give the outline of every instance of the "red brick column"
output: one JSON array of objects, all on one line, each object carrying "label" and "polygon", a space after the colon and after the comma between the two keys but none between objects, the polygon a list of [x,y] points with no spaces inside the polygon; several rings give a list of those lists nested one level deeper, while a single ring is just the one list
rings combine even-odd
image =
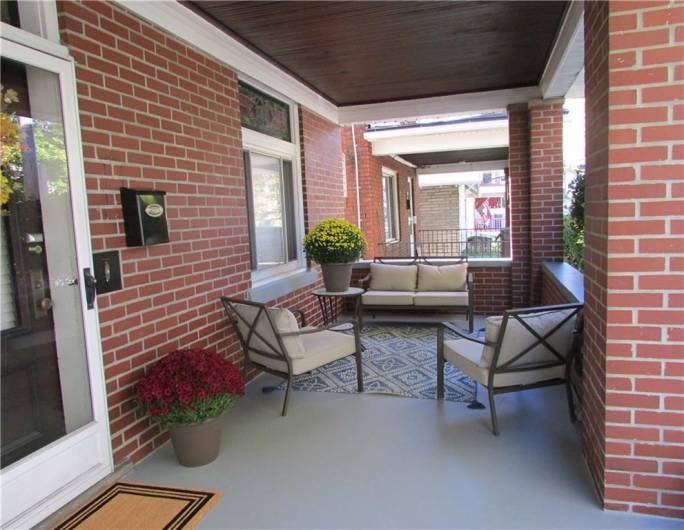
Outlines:
[{"label": "red brick column", "polygon": [[587,326],[585,336],[585,408],[584,437],[586,458],[603,504],[611,509],[684,517],[684,305],[684,103],[684,10],[679,3],[586,2],[585,7],[585,58],[587,129],[585,292]]},{"label": "red brick column", "polygon": [[529,116],[527,104],[509,106],[508,110],[509,126],[509,165],[508,169],[510,198],[509,211],[510,215],[512,256],[511,279],[511,302],[514,307],[524,307],[529,306],[530,296],[530,265],[531,261],[530,246],[530,178]]},{"label": "red brick column", "polygon": [[530,149],[530,193],[531,289],[531,305],[541,304],[542,270],[543,261],[563,261],[563,222],[562,218],[563,198],[563,151],[562,146],[563,104],[562,100],[537,100],[529,103]]}]

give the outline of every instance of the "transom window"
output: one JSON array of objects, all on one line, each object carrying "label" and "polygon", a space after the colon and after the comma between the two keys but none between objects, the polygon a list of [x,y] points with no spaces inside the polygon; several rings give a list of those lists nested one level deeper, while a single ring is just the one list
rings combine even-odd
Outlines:
[{"label": "transom window", "polygon": [[384,238],[386,243],[399,240],[399,220],[397,182],[397,174],[389,169],[383,168],[382,173],[382,189],[383,211]]},{"label": "transom window", "polygon": [[[304,268],[305,264],[300,242],[303,237],[303,213],[298,140],[293,136],[292,141],[288,141],[292,131],[297,130],[295,107],[242,82],[240,82],[241,112],[246,192],[248,215],[252,277],[255,284],[271,280]],[[247,98],[248,93],[255,96]]]}]

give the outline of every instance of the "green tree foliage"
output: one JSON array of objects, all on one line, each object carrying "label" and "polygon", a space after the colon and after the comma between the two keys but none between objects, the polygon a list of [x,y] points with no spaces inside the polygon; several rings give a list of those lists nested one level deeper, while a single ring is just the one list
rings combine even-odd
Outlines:
[{"label": "green tree foliage", "polygon": [[585,198],[585,170],[577,170],[576,179],[570,184],[569,189],[571,197],[571,202],[569,214],[564,216],[564,255],[565,261],[583,271],[584,252],[584,220]]}]

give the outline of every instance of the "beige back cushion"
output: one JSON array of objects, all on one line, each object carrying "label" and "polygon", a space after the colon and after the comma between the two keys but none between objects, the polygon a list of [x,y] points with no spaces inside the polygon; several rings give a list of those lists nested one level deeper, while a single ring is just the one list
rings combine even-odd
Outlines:
[{"label": "beige back cushion", "polygon": [[[249,349],[256,349],[273,354],[281,354],[278,342],[275,334],[265,312],[259,316],[258,323],[249,343]],[[286,309],[280,308],[268,308],[267,310],[275,326],[279,333],[295,332],[299,330],[299,325],[293,313]],[[238,326],[240,333],[246,342],[249,331],[249,327],[253,322],[259,311],[259,307],[243,304],[233,304],[236,312],[244,318],[249,324],[238,318]],[[305,350],[300,336],[282,338],[285,347],[291,358],[301,358],[305,357]],[[257,336],[257,331],[264,340]]]},{"label": "beige back cushion", "polygon": [[[506,328],[500,356],[496,365],[500,366],[519,354],[538,340],[517,320],[509,318]],[[573,312],[573,308],[567,310],[538,313],[527,316],[521,315],[524,321],[542,337],[548,333]],[[575,328],[576,314],[570,318],[546,340],[554,349],[564,357],[568,356],[573,340],[572,332]],[[554,361],[558,358],[543,344],[539,344],[514,363],[509,367],[521,367],[526,364],[540,362]],[[503,316],[486,318],[485,338],[487,342],[496,343],[500,332]],[[494,347],[486,345],[479,365],[485,368],[490,368],[494,355]]]},{"label": "beige back cushion", "polygon": [[382,291],[415,291],[417,274],[418,269],[416,265],[392,265],[376,263],[371,263],[370,267],[371,273],[370,289]]},{"label": "beige back cushion", "polygon": [[464,291],[467,287],[466,283],[467,273],[467,263],[462,264],[438,266],[418,264],[418,291]]}]

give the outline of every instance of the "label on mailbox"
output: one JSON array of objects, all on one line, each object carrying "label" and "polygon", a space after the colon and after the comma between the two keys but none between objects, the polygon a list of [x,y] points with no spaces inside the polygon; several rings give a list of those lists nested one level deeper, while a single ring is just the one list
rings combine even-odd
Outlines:
[{"label": "label on mailbox", "polygon": [[163,214],[164,210],[164,209],[161,205],[156,203],[148,204],[145,208],[145,213],[149,216],[155,218],[159,217]]}]

